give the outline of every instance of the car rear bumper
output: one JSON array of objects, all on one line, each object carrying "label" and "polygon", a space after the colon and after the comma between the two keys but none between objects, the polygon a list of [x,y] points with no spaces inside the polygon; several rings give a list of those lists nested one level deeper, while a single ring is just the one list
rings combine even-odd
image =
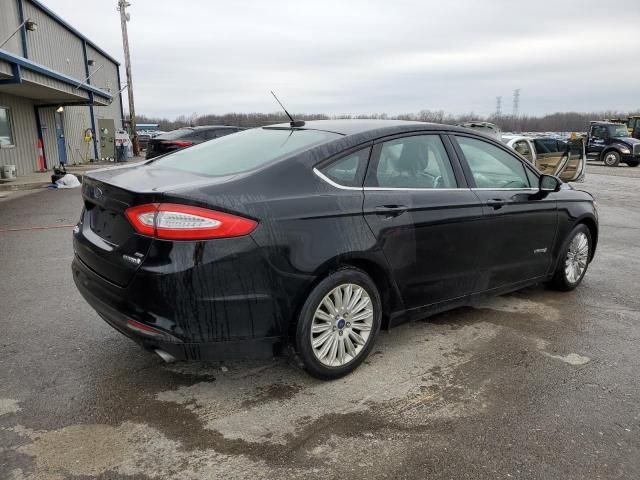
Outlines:
[{"label": "car rear bumper", "polygon": [[[162,315],[148,304],[135,300],[139,298],[151,298],[152,304],[162,303],[158,297],[167,294],[161,291],[151,292],[157,281],[144,274],[137,275],[127,287],[120,287],[110,282],[89,268],[77,255],[72,262],[73,281],[84,298],[96,311],[104,321],[148,350],[163,350],[179,360],[209,360],[269,358],[279,353],[283,341],[273,322],[273,308],[261,308],[263,315],[248,319],[236,316],[243,310],[247,310],[246,304],[235,310],[232,305],[226,305],[217,316],[209,315],[205,323],[196,315],[189,317],[185,311],[180,319],[180,308],[173,311],[161,310]],[[176,300],[172,304],[179,305],[185,302],[197,310],[198,298]],[[255,326],[253,337],[245,326],[249,323]],[[179,295],[180,288],[176,288],[174,294]],[[229,325],[230,320],[236,325]]]}]

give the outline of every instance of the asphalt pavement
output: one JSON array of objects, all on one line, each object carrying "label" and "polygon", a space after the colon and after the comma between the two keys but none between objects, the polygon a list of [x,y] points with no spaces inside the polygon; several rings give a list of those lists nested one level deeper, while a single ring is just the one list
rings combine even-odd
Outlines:
[{"label": "asphalt pavement", "polygon": [[282,358],[258,362],[186,363],[166,364],[107,326],[81,298],[71,279],[71,226],[77,221],[81,207],[80,190],[45,190],[5,199],[0,206],[0,479],[23,480],[99,479],[412,478],[447,479],[640,479],[640,300],[637,293],[640,268],[640,168],[589,166],[585,183],[574,185],[595,194],[600,208],[601,232],[597,254],[582,285],[571,293],[559,293],[536,287],[495,299],[479,307],[459,309],[382,333],[369,359],[350,376],[330,383],[314,380]]}]

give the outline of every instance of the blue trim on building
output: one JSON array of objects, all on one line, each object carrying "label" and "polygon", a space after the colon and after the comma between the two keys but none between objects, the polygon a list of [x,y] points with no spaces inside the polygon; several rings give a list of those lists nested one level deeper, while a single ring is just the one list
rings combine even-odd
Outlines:
[{"label": "blue trim on building", "polygon": [[[97,133],[95,130],[95,119],[93,105],[93,95],[90,91],[89,96],[91,101],[89,105],[90,115],[93,133],[94,159],[98,159],[98,154]],[[91,82],[89,77],[90,75],[87,52],[87,42],[83,38],[82,42],[84,62],[85,67],[86,81],[89,85]]]},{"label": "blue trim on building", "polygon": [[33,62],[29,60],[15,55],[4,50],[0,50],[0,59],[19,66],[25,69],[38,73],[88,92],[96,94],[106,99],[110,100],[114,97],[107,92],[94,87],[86,83],[82,80],[78,80],[64,74],[57,72],[39,64]]},{"label": "blue trim on building", "polygon": [[[94,153],[95,155],[94,160],[98,161],[99,156],[97,144],[98,138],[98,133],[96,129],[95,118],[92,105],[90,105],[90,110],[91,126],[93,133]],[[89,92],[91,103],[93,103],[93,93]]]},{"label": "blue trim on building", "polygon": [[23,83],[22,82],[22,78],[21,69],[20,65],[14,64],[11,65],[12,68],[13,78],[6,79],[0,80],[0,85],[17,84]]},{"label": "blue trim on building", "polygon": [[72,26],[59,16],[39,1],[35,0],[27,0],[45,13],[52,18],[69,31],[78,37],[85,42],[95,50],[117,65],[119,66],[120,64],[115,58],[111,56],[99,47],[89,39]]},{"label": "blue trim on building", "polygon": [[39,106],[34,106],[34,108],[36,120],[37,131],[38,137],[41,141],[43,146],[42,150],[43,152],[44,163],[45,169],[48,169],[48,164],[46,154],[46,150],[44,147],[44,140],[42,132],[42,126],[40,117]]},{"label": "blue trim on building", "polygon": [[[28,53],[26,30],[25,26],[23,25],[20,30],[21,39],[23,54],[24,58],[29,58]],[[22,0],[16,0],[17,4],[19,19],[20,24],[25,23],[23,4]]]}]

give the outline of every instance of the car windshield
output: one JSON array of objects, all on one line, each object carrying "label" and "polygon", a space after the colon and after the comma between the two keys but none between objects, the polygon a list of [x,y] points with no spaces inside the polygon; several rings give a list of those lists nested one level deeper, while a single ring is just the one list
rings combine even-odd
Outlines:
[{"label": "car windshield", "polygon": [[265,164],[294,154],[342,136],[337,133],[314,130],[300,130],[265,128],[256,128],[229,135],[170,154],[155,161],[149,166],[154,167],[169,168],[209,176],[219,176],[230,175],[254,169]]},{"label": "car windshield", "polygon": [[626,125],[620,124],[622,125],[613,125],[608,127],[610,137],[629,137],[628,129],[627,129]]}]

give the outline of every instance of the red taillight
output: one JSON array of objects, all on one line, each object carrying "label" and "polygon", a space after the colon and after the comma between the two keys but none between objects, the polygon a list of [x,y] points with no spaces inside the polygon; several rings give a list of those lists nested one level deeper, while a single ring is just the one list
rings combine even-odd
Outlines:
[{"label": "red taillight", "polygon": [[166,203],[160,204],[153,203],[129,208],[124,213],[138,233],[162,239],[183,240],[195,240],[236,237],[249,234],[257,227],[257,221],[234,215],[193,206]]},{"label": "red taillight", "polygon": [[192,146],[194,142],[186,141],[161,141],[162,144],[169,146],[185,147]]}]

